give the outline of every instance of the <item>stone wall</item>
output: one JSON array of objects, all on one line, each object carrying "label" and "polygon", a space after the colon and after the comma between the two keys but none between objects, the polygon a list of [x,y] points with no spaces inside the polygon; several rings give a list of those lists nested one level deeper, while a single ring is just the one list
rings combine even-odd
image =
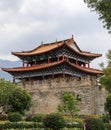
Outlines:
[{"label": "stone wall", "polygon": [[61,95],[62,95],[65,90],[70,92],[74,94],[74,95],[78,95],[80,96],[82,101],[78,104],[78,108],[79,107],[81,111],[78,113],[85,114],[100,114],[104,113],[104,105],[106,94],[105,90],[101,86],[97,84],[97,80],[95,76],[85,76],[82,78],[74,77],[56,78],[40,80],[35,81],[31,82],[26,82],[20,85],[31,93],[33,102],[32,108],[30,110],[31,113],[42,113],[46,114],[47,113],[55,112],[57,111],[57,107],[60,102]]}]

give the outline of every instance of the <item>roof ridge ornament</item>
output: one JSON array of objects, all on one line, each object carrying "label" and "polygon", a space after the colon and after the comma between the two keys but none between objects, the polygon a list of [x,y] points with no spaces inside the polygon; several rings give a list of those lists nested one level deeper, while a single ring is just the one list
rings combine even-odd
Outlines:
[{"label": "roof ridge ornament", "polygon": [[56,37],[56,42],[58,42],[57,39]]},{"label": "roof ridge ornament", "polygon": [[43,42],[44,41],[41,41],[41,45],[44,45]]},{"label": "roof ridge ornament", "polygon": [[74,41],[74,35],[72,33],[72,38]]}]

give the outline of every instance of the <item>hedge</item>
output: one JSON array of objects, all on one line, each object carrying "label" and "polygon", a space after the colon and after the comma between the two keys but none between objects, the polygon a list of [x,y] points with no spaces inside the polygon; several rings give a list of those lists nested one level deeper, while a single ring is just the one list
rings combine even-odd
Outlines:
[{"label": "hedge", "polygon": [[[32,128],[45,128],[45,127],[42,123],[32,122],[8,122],[10,121],[4,123],[0,123],[0,130],[9,129],[13,129],[11,128],[16,129],[18,128],[19,129],[29,128],[27,129]],[[80,124],[65,124],[65,126],[63,127],[70,128],[80,128],[84,127]]]},{"label": "hedge", "polygon": [[9,129],[13,129],[11,128],[15,129],[20,128],[18,129],[29,128],[44,128],[43,124],[41,124],[33,122],[28,123],[24,122],[7,122],[5,123],[1,123],[0,126],[0,130]]}]

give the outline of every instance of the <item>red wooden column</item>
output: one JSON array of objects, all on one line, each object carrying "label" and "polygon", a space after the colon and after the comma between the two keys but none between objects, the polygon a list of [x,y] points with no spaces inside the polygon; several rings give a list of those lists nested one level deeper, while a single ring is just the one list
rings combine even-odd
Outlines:
[{"label": "red wooden column", "polygon": [[24,60],[22,66],[24,67]]},{"label": "red wooden column", "polygon": [[57,57],[57,61],[59,61],[59,57]]},{"label": "red wooden column", "polygon": [[34,64],[36,65],[36,60],[34,60]]},{"label": "red wooden column", "polygon": [[88,68],[90,68],[90,63],[88,63]]},{"label": "red wooden column", "polygon": [[48,63],[50,63],[50,58],[48,56]]},{"label": "red wooden column", "polygon": [[86,68],[86,63],[84,63],[84,68]]},{"label": "red wooden column", "polygon": [[78,59],[76,59],[76,65],[78,65]]}]

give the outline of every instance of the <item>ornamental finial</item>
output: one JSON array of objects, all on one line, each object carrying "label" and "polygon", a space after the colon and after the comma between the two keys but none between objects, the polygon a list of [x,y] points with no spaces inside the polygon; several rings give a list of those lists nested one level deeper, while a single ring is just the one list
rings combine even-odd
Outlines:
[{"label": "ornamental finial", "polygon": [[57,43],[57,39],[56,37],[56,41]]},{"label": "ornamental finial", "polygon": [[43,41],[41,41],[41,45],[43,45]]}]

